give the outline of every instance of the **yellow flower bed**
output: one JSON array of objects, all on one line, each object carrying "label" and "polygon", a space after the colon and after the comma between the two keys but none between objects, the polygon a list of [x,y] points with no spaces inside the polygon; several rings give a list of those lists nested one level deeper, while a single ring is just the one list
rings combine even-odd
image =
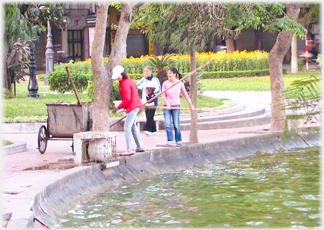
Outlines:
[{"label": "yellow flower bed", "polygon": [[[269,53],[265,52],[257,51],[248,52],[245,50],[240,52],[236,51],[230,54],[226,53],[226,51],[221,51],[216,53],[210,52],[196,53],[196,66],[198,67],[210,60],[215,58],[215,62],[214,62],[203,69],[207,72],[230,71],[253,70],[257,70],[268,69],[269,67],[268,63]],[[121,64],[125,69],[128,74],[142,74],[144,66],[150,65],[148,59],[151,57],[147,55],[139,58],[129,57],[131,58],[122,58]],[[84,61],[73,62],[72,60],[68,63],[58,63],[54,65],[55,70],[65,70],[65,66],[68,66],[71,71],[78,73],[92,74],[91,59],[89,58],[88,60]],[[166,70],[170,67],[176,67],[180,73],[186,73],[190,72],[190,55],[180,54],[174,56],[170,59],[174,60],[173,64],[167,67]],[[103,57],[104,64],[106,65],[110,59],[108,57]],[[150,66],[154,69],[152,70],[155,71],[154,67]]]}]

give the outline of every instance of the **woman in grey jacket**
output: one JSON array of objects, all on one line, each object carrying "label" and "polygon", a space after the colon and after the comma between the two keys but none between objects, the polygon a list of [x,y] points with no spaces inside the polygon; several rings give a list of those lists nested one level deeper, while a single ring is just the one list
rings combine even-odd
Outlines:
[{"label": "woman in grey jacket", "polygon": [[[144,77],[140,79],[140,81],[136,84],[137,88],[142,90],[142,100],[143,104],[161,92],[161,87],[160,82],[158,78],[152,75],[152,70],[150,66],[146,66],[143,71],[144,73]],[[145,134],[149,135],[156,134],[156,126],[154,120],[155,110],[157,109],[153,108],[145,108],[146,119],[145,128],[144,126]],[[146,106],[157,106],[158,104],[158,96],[154,101],[146,104]]]}]

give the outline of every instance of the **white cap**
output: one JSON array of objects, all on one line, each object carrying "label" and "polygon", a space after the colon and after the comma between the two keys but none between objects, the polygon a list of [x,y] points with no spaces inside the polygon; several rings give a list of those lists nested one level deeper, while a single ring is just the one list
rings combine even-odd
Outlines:
[{"label": "white cap", "polygon": [[120,74],[124,72],[124,68],[121,66],[116,66],[113,68],[113,72],[112,79],[115,80],[119,77]]}]

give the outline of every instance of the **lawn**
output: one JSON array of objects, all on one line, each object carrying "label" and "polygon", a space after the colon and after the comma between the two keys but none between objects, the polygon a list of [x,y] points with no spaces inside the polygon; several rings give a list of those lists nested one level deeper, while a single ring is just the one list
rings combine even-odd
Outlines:
[{"label": "lawn", "polygon": [[[4,106],[3,110],[4,114],[4,122],[46,122],[47,116],[47,110],[46,103],[66,102],[67,103],[78,103],[75,94],[71,93],[60,94],[51,92],[48,86],[44,86],[43,82],[38,83],[40,99],[27,98],[28,92],[28,81],[17,84],[17,96],[16,98],[4,100]],[[198,81],[203,91],[270,91],[270,76],[264,76],[262,77],[247,77],[218,79],[205,79]],[[227,100],[221,100],[202,96],[198,96],[198,108],[212,108],[223,109],[233,105]],[[320,71],[302,71],[297,74],[286,74],[284,77],[284,82],[286,90],[293,80],[306,78],[313,74],[320,76]],[[86,93],[79,93],[80,100],[83,102],[89,102],[90,100]],[[115,118],[123,117],[122,113],[113,114],[110,110],[110,117]],[[190,107],[183,97],[181,99],[181,107]],[[161,109],[157,109],[156,114],[161,116],[163,113]],[[160,97],[159,101],[159,105],[162,105],[162,101]],[[185,110],[181,113],[189,113],[190,111]]]},{"label": "lawn", "polygon": [[[260,77],[242,77],[238,78],[208,79],[201,80],[199,81],[203,87],[203,90],[208,91],[271,91],[270,80],[270,76],[264,76]],[[307,78],[312,74],[320,75],[320,71],[301,71],[297,74],[288,74],[284,75],[284,83],[286,90],[290,86],[291,82],[298,79]]]},{"label": "lawn", "polygon": [[[16,98],[8,99],[4,100],[4,117],[3,121],[6,123],[43,122],[46,122],[47,118],[47,108],[46,103],[54,103],[61,102],[72,103],[77,104],[77,99],[74,93],[69,93],[61,94],[50,91],[48,86],[44,86],[43,82],[38,83],[39,90],[38,91],[40,99],[30,98],[27,97],[28,93],[28,82],[20,82],[17,86]],[[199,96],[198,101],[198,108],[212,108],[223,109],[232,105],[228,100],[212,98],[204,96]],[[79,93],[79,95],[81,102],[90,102],[90,98],[88,97],[86,93]],[[110,110],[110,118],[119,118],[123,117],[123,113],[114,114]],[[188,104],[182,96],[181,101],[181,107],[189,108]],[[162,109],[156,109],[156,115],[163,115]],[[160,97],[159,103],[162,107],[162,101]],[[183,113],[188,113],[191,111],[183,111]],[[140,116],[144,116],[141,113]]]}]

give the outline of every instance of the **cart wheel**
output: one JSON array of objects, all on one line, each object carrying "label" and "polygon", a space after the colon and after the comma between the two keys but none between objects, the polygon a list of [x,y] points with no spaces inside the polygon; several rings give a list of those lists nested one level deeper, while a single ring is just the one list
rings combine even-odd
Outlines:
[{"label": "cart wheel", "polygon": [[47,145],[48,135],[47,130],[45,126],[46,125],[42,125],[39,130],[38,137],[38,149],[41,154],[43,154],[45,152]]}]

